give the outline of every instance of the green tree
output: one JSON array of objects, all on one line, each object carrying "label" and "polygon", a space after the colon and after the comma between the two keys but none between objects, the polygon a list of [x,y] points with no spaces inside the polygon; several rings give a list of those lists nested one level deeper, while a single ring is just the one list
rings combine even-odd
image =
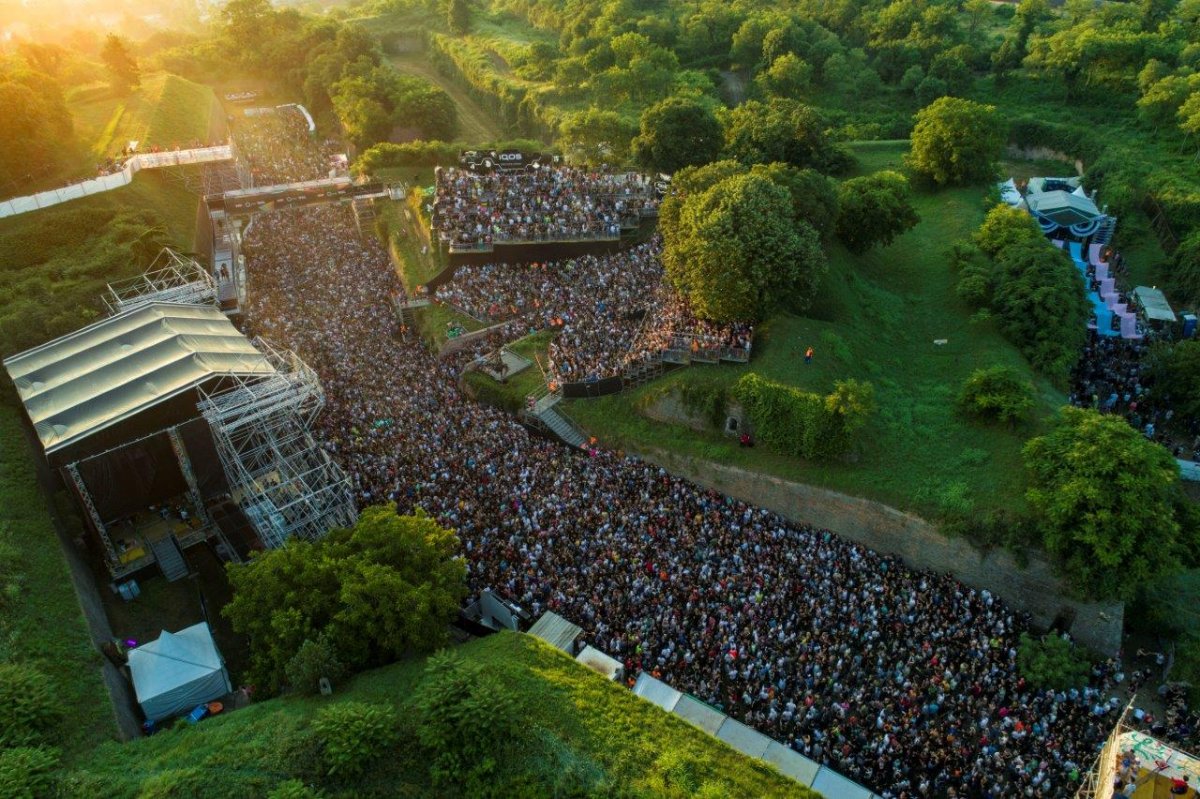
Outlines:
[{"label": "green tree", "polygon": [[811,167],[827,173],[840,171],[847,162],[847,155],[831,142],[825,132],[825,124],[815,110],[793,100],[775,97],[766,103],[755,100],[745,102],[735,108],[722,110],[720,115],[725,131],[725,156],[747,165],[760,163],[785,162],[801,167]]},{"label": "green tree", "polygon": [[1022,452],[1032,486],[1025,492],[1042,532],[1044,549],[1058,558],[1075,588],[1091,598],[1131,599],[1139,587],[1162,575],[1180,554],[1181,528],[1175,512],[1180,490],[1178,465],[1166,449],[1144,438],[1121,418],[1064,406],[1050,432],[1027,442]]},{"label": "green tree", "polygon": [[1150,372],[1153,379],[1151,391],[1152,397],[1166,405],[1172,407],[1181,418],[1200,418],[1200,340],[1191,339],[1156,345],[1150,360]]},{"label": "green tree", "polygon": [[716,159],[723,146],[723,133],[720,123],[709,106],[692,98],[674,96],[665,99],[647,108],[640,117],[640,132],[632,141],[632,155],[639,165],[646,169],[670,174],[688,166],[704,164]]},{"label": "green tree", "polygon": [[593,165],[605,163],[624,163],[629,153],[629,142],[634,133],[632,126],[618,113],[593,106],[586,111],[567,114],[559,124],[558,145],[573,161]]},{"label": "green tree", "polygon": [[304,641],[297,652],[288,662],[285,668],[287,683],[293,690],[303,693],[315,693],[319,690],[321,678],[325,678],[335,684],[345,673],[345,667],[339,660],[335,643],[327,631],[323,631],[314,639]]},{"label": "green tree", "polygon": [[1200,230],[1196,230],[1186,236],[1173,256],[1173,268],[1169,277],[1170,282],[1169,287],[1174,298],[1184,304],[1200,305]]},{"label": "green tree", "polygon": [[995,107],[960,98],[942,97],[916,114],[916,124],[911,137],[912,147],[906,161],[913,170],[940,185],[957,184],[992,178],[1004,139],[999,124]]},{"label": "green tree", "polygon": [[59,795],[55,788],[57,782],[55,774],[59,764],[58,751],[52,748],[19,746],[0,750],[0,795],[12,799],[39,799]]},{"label": "green tree", "polygon": [[[429,755],[431,773],[436,784],[484,783],[497,766],[497,746],[513,745],[520,737],[523,725],[519,708],[510,692],[491,674],[447,649],[428,658],[424,677],[413,694],[412,705],[418,720],[418,740]],[[480,735],[480,730],[488,730],[488,735]]]},{"label": "green tree", "polygon": [[1037,242],[1044,242],[1044,238],[1032,216],[1023,210],[1002,204],[993,207],[988,213],[973,237],[974,243],[987,255],[993,258],[1005,250],[1022,243]]},{"label": "green tree", "polygon": [[664,240],[663,263],[669,279],[689,298],[698,316],[716,321],[755,320],[765,318],[785,300],[801,308],[810,303],[827,264],[816,231],[805,222],[792,220],[792,203],[790,193],[763,176],[746,174],[726,178],[701,193],[688,196],[683,201],[676,221],[661,220]]},{"label": "green tree", "polygon": [[813,169],[800,169],[788,164],[777,162],[765,165],[756,165],[751,169],[752,174],[763,174],[778,185],[788,190],[791,195],[795,220],[806,222],[814,228],[823,240],[827,240],[833,234],[838,214],[838,192],[836,182]]},{"label": "green tree", "polygon": [[838,188],[839,213],[836,227],[837,235],[851,252],[862,253],[876,245],[887,246],[898,236],[909,230],[919,222],[920,218],[910,202],[908,180],[902,175],[893,171],[883,171],[845,181]]},{"label": "green tree", "polygon": [[109,34],[106,38],[101,54],[101,59],[109,72],[110,82],[114,89],[123,93],[128,92],[140,85],[140,69],[136,60],[124,40],[115,34]]},{"label": "green tree", "polygon": [[1034,687],[1061,690],[1081,687],[1087,683],[1092,664],[1084,652],[1069,641],[1056,634],[1048,634],[1036,639],[1026,633],[1021,633],[1017,656],[1018,672]]},{"label": "green tree", "polygon": [[447,12],[447,24],[452,33],[459,36],[465,35],[469,32],[471,24],[471,13],[468,0],[449,0]]},{"label": "green tree", "polygon": [[287,680],[287,667],[306,641],[315,641],[326,631],[335,644],[337,660],[353,671],[394,660],[408,653],[431,651],[444,643],[447,623],[457,611],[464,593],[465,566],[456,556],[459,547],[455,535],[424,515],[398,516],[390,505],[366,508],[353,528],[333,531],[318,542],[290,541],[285,547],[257,554],[250,564],[227,567],[235,595],[223,611],[238,632],[249,637],[251,653],[250,680],[271,692],[277,691]]},{"label": "green tree", "polygon": [[1024,418],[1034,405],[1034,392],[1032,384],[1023,378],[1017,370],[1008,366],[996,366],[976,370],[964,381],[958,396],[959,407],[967,413],[1008,423]]},{"label": "green tree", "polygon": [[768,69],[758,75],[755,80],[756,84],[765,95],[772,95],[780,97],[797,97],[809,90],[812,78],[812,67],[794,53],[786,53],[776,58]]}]

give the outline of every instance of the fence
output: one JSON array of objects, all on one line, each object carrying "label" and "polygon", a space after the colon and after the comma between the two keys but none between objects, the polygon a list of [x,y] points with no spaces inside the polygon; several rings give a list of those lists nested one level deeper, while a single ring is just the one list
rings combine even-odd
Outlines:
[{"label": "fence", "polygon": [[120,171],[59,188],[27,196],[13,198],[0,203],[0,218],[9,217],[120,188],[130,184],[135,174],[143,169],[174,167],[233,160],[234,156],[231,145],[218,146],[163,152],[137,154],[128,159]]}]

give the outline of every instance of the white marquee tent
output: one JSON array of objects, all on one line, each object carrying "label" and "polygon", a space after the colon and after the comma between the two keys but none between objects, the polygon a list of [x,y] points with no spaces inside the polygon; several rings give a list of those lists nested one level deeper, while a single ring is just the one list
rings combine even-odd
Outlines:
[{"label": "white marquee tent", "polygon": [[148,719],[157,721],[187,712],[199,705],[220,698],[232,690],[227,670],[207,624],[202,622],[175,633],[163,631],[157,640],[129,651],[129,664],[138,701]]}]

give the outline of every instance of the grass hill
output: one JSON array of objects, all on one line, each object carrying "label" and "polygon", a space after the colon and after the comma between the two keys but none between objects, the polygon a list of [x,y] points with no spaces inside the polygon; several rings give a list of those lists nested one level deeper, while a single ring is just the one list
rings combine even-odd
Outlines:
[{"label": "grass hill", "polygon": [[26,439],[19,411],[8,405],[0,405],[0,663],[12,661],[33,666],[49,678],[59,705],[65,709],[53,738],[68,762],[117,734],[111,706],[101,677],[99,652],[93,647],[70,578],[44,494],[40,490],[32,459],[36,456]]},{"label": "grass hill", "polygon": [[130,186],[33,212],[0,220],[0,355],[5,356],[66,333],[94,319],[103,309],[99,299],[108,281],[134,276],[145,269],[165,244],[189,253],[194,247],[198,197],[170,176],[154,171],[140,173]]},{"label": "grass hill", "polygon": [[[862,496],[934,516],[945,510],[1017,508],[1023,507],[1020,448],[1046,415],[1064,402],[1063,394],[1037,375],[988,320],[979,318],[954,292],[955,277],[944,254],[950,244],[968,236],[983,219],[984,188],[973,187],[914,194],[914,203],[923,221],[891,246],[856,257],[837,244],[830,249],[830,267],[818,297],[805,316],[782,313],[759,328],[753,362],[747,367],[692,367],[630,393],[602,399],[571,402],[569,413],[600,439],[612,445],[655,446]],[[652,421],[638,412],[645,402],[674,387],[730,386],[748,369],[767,378],[825,394],[837,379],[856,378],[874,383],[880,410],[861,435],[862,449],[855,461],[807,462],[766,452],[760,447],[748,451],[717,432],[697,433],[687,428]],[[1015,366],[1038,387],[1037,417],[1028,427],[1012,430],[981,425],[956,413],[953,400],[962,382],[974,369],[1001,364]],[[861,173],[901,168],[907,141],[853,145]],[[810,344],[816,351],[812,365],[804,365],[802,355]]]},{"label": "grass hill", "polygon": [[194,141],[209,142],[216,132],[223,129],[224,117],[217,99],[210,88],[169,73],[161,72],[146,76],[138,89],[126,96],[117,95],[106,83],[81,88],[68,97],[68,105],[75,119],[77,132],[94,158],[102,159],[118,153],[132,140],[140,141],[142,148],[188,146]]},{"label": "grass hill", "polygon": [[[710,783],[708,795],[728,797],[818,797],[813,792],[789,780],[581,666],[543,642],[525,635],[503,633],[458,647],[459,653],[491,674],[515,697],[524,725],[533,739],[516,758],[500,763],[491,784],[499,796],[691,796],[700,784]],[[332,698],[281,697],[191,726],[185,724],[136,743],[101,745],[66,776],[67,796],[147,796],[232,797],[263,796],[276,784],[291,777],[314,780],[304,772],[313,765],[295,757],[294,740],[323,707],[352,700],[393,706],[406,719],[407,699],[423,677],[425,660],[416,659],[365,673],[340,686]],[[400,744],[358,780],[316,778],[330,797],[405,797],[464,794],[434,790],[426,780],[427,765],[417,747]],[[553,795],[544,785],[563,786]]]}]

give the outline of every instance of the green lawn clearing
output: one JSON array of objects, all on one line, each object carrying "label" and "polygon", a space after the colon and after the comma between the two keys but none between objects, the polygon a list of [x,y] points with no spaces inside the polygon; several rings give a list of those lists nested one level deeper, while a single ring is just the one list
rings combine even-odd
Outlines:
[{"label": "green lawn clearing", "polygon": [[[492,673],[517,702],[523,723],[531,738],[519,757],[499,763],[491,784],[517,786],[534,774],[554,784],[561,772],[572,771],[589,783],[620,787],[625,795],[654,796],[681,795],[667,790],[667,773],[677,774],[681,758],[700,781],[719,781],[724,797],[813,797],[817,795],[645,701],[578,664],[559,651],[527,635],[502,633],[458,647],[460,654]],[[189,786],[206,797],[264,796],[274,785],[310,765],[289,754],[285,745],[326,705],[353,700],[393,706],[403,718],[408,698],[423,676],[424,660],[416,659],[368,672],[338,687],[333,698],[285,698],[264,702],[190,726],[186,724],[132,744],[100,746],[67,777],[68,796],[183,796]],[[418,748],[404,744],[371,767],[363,779],[324,778],[321,785],[330,796],[410,797],[459,794],[435,791],[428,783],[427,764]],[[506,794],[549,796],[544,789],[531,793]]]},{"label": "green lawn clearing", "polygon": [[[611,445],[661,448],[826,487],[932,515],[953,508],[1023,508],[1024,476],[1020,458],[1020,446],[1065,399],[1061,391],[1034,375],[1019,353],[1003,339],[989,320],[979,319],[954,293],[955,278],[944,255],[950,244],[971,234],[984,216],[984,186],[914,194],[922,222],[890,247],[855,257],[837,244],[830,251],[830,268],[817,299],[804,315],[782,313],[758,328],[752,364],[690,367],[625,395],[570,402],[568,412],[590,432]],[[872,382],[880,409],[861,436],[857,453],[848,461],[812,462],[772,454],[761,447],[744,449],[718,432],[703,433],[651,420],[638,411],[662,391],[684,384],[711,383],[730,386],[747,370],[808,390],[826,394],[837,379],[856,378]],[[1015,365],[1035,383],[1039,399],[1034,421],[1014,430],[980,424],[957,413],[953,401],[962,382],[974,369],[999,364]],[[901,168],[907,142],[887,142],[853,146],[862,172]],[[814,362],[806,366],[802,356],[808,345],[815,349]]]},{"label": "green lawn clearing", "polygon": [[138,141],[140,149],[188,147],[197,142],[208,145],[213,116],[222,114],[219,104],[211,88],[168,73],[160,72],[146,76],[138,89],[128,95],[120,95],[105,83],[78,89],[69,96],[68,105],[75,119],[77,132],[93,156],[99,159],[118,154],[130,141]]},{"label": "green lawn clearing", "polygon": [[[476,400],[503,408],[515,413],[525,407],[526,397],[540,389],[544,384],[542,369],[546,362],[549,343],[556,334],[549,330],[543,330],[520,339],[507,346],[508,350],[535,362],[532,366],[500,383],[484,373],[477,371],[468,372],[464,378]],[[538,359],[543,366],[539,368]]]}]

